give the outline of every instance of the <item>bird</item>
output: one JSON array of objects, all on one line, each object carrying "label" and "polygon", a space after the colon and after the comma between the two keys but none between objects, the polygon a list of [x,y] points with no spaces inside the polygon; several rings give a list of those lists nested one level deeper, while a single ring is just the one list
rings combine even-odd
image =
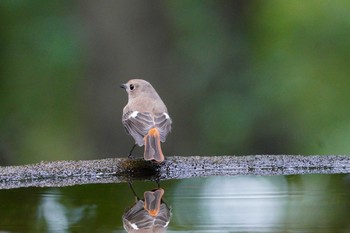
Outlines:
[{"label": "bird", "polygon": [[164,189],[160,188],[150,191],[144,192],[144,199],[139,199],[136,194],[131,185],[129,184],[136,198],[136,203],[131,207],[125,211],[122,217],[124,229],[129,233],[134,233],[138,232],[143,233],[149,232],[156,233],[166,232],[168,226],[170,222],[171,214],[171,210],[162,198],[164,194]]},{"label": "bird", "polygon": [[165,142],[167,136],[171,131],[172,120],[170,117],[166,106],[152,85],[147,81],[140,79],[132,79],[119,87],[124,88],[128,95],[128,104],[123,108],[122,122],[127,133],[134,138],[135,142],[129,154],[129,158],[132,156],[132,152],[136,145],[141,147],[144,146],[144,160],[153,160],[159,163],[163,162],[165,159],[161,147],[161,142]]}]

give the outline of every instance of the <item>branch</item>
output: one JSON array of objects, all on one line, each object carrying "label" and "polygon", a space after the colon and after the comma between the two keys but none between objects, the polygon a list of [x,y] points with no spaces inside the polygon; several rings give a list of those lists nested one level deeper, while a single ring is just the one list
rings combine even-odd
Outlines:
[{"label": "branch", "polygon": [[350,173],[350,156],[337,156],[333,155],[325,156],[271,155],[252,155],[250,156],[213,156],[207,157],[195,156],[185,157],[179,156],[167,157],[167,160],[160,164],[142,159],[136,159],[116,158],[96,160],[43,162],[36,164],[29,165],[0,167],[0,189],[7,189],[23,187],[58,187],[94,183],[117,183],[135,180],[155,180],[180,179],[184,178],[227,175],[281,175],[314,174],[331,174]]}]

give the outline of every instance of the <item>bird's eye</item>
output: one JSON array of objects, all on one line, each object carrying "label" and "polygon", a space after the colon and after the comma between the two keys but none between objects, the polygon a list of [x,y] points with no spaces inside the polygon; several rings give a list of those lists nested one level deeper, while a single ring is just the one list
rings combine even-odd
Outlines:
[{"label": "bird's eye", "polygon": [[129,88],[130,86],[130,90],[133,90],[135,88],[133,84],[130,84]]}]

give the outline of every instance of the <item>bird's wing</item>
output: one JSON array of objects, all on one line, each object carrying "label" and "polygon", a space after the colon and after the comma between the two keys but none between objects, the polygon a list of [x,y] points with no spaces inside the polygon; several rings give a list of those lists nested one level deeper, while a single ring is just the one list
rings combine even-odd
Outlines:
[{"label": "bird's wing", "polygon": [[131,111],[126,113],[122,116],[122,121],[125,128],[128,134],[129,134],[134,138],[136,143],[141,147],[144,143],[144,137],[153,126],[154,124],[153,119],[150,113],[144,112]]},{"label": "bird's wing", "polygon": [[158,215],[155,220],[154,224],[157,226],[159,226],[165,228],[167,227],[170,221],[171,215],[171,210],[167,205],[166,203],[162,202],[160,206],[159,214]]},{"label": "bird's wing", "polygon": [[165,142],[167,134],[171,132],[171,127],[172,121],[168,114],[166,113],[163,113],[155,115],[154,119],[154,123],[156,127],[159,131],[160,135],[160,138],[161,142]]},{"label": "bird's wing", "polygon": [[[132,207],[122,216],[124,225],[130,229],[136,230],[141,229],[145,229],[150,228],[153,226],[154,222],[154,217],[149,215],[147,211],[144,208],[144,201],[140,200]],[[136,231],[131,231],[134,232]]]}]

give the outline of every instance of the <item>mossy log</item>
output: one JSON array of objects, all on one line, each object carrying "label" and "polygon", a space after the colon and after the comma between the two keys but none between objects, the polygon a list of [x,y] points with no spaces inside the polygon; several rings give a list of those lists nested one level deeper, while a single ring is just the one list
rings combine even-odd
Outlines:
[{"label": "mossy log", "polygon": [[274,175],[319,174],[333,174],[350,173],[350,156],[342,155],[317,156],[283,155],[253,155],[249,156],[191,156],[187,157],[177,156],[169,157],[162,163],[158,163],[141,159],[114,158],[97,160],[73,161],[65,161],[43,162],[36,164],[17,166],[10,166],[0,167],[0,189],[6,189],[24,187],[58,187],[82,184],[97,183],[113,183],[126,182],[136,180],[160,180],[188,178],[193,177],[239,175]]}]

